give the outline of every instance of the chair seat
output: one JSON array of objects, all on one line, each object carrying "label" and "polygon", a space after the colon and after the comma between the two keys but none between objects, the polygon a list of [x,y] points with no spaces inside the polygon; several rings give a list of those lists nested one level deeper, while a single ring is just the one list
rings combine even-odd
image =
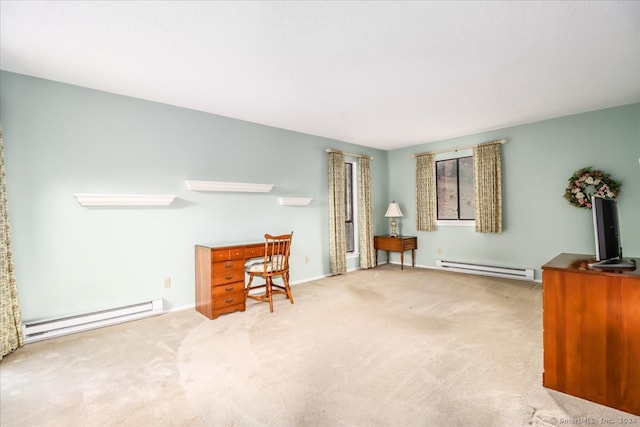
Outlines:
[{"label": "chair seat", "polygon": [[[247,273],[252,273],[260,275],[260,273],[273,273],[278,271],[271,262],[267,263],[265,267],[263,262],[258,263],[260,264],[255,264],[249,265],[246,269]],[[284,270],[278,270],[284,273],[286,271]]]}]

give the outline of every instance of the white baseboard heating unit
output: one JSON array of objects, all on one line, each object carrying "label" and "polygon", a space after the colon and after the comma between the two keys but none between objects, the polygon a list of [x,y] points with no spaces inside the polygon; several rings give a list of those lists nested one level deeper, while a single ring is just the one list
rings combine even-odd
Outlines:
[{"label": "white baseboard heating unit", "polygon": [[466,273],[514,279],[523,280],[534,280],[534,269],[517,268],[503,267],[466,263],[440,260],[436,260],[436,266],[444,270]]},{"label": "white baseboard heating unit", "polygon": [[163,299],[158,299],[143,303],[78,315],[55,319],[38,321],[23,323],[22,328],[25,343],[33,342],[60,336],[103,327],[162,314],[163,310]]}]

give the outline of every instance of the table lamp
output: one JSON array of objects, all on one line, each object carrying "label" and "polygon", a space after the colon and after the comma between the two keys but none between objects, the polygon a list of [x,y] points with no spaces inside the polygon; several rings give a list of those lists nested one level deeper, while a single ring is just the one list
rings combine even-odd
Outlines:
[{"label": "table lamp", "polygon": [[390,203],[388,208],[385,214],[385,217],[389,217],[393,219],[391,219],[391,230],[390,237],[398,237],[397,230],[397,224],[396,218],[402,217],[403,215],[400,209],[399,204],[394,201]]}]

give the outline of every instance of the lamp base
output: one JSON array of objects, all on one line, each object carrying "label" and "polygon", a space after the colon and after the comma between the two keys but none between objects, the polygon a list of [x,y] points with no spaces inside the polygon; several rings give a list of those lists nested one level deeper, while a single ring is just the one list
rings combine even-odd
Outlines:
[{"label": "lamp base", "polygon": [[395,218],[392,218],[391,223],[391,232],[389,236],[392,237],[398,237],[397,230],[397,222]]}]

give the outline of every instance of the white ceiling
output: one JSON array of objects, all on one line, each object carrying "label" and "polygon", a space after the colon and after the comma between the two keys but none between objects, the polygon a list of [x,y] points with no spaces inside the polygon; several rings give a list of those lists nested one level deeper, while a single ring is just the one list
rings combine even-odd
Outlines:
[{"label": "white ceiling", "polygon": [[0,69],[207,112],[382,149],[390,149],[640,101],[640,1],[457,1],[274,2],[170,1],[0,1]]}]

